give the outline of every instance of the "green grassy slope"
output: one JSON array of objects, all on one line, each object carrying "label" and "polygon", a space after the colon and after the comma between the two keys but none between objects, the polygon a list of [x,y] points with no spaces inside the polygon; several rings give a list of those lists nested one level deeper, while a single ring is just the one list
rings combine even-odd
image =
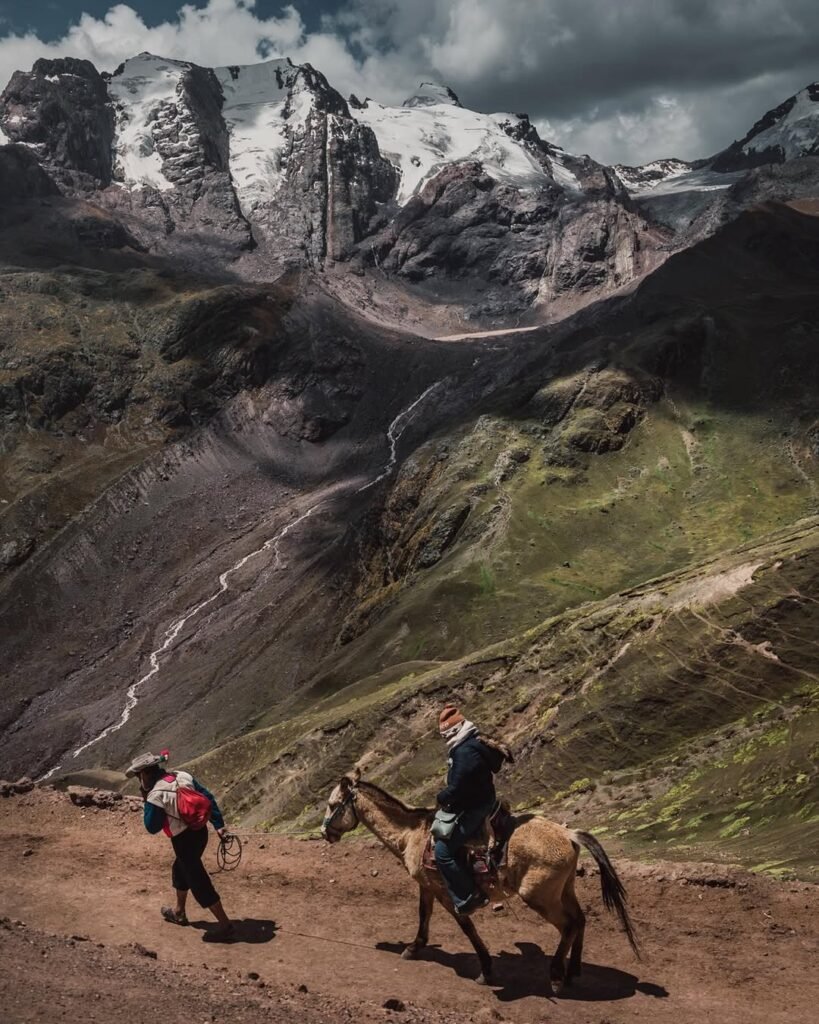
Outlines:
[{"label": "green grassy slope", "polygon": [[467,421],[429,440],[405,461],[377,517],[359,528],[358,595],[331,656],[306,688],[262,717],[253,731],[204,757],[200,769],[225,789],[233,811],[256,821],[312,820],[332,779],[357,759],[381,782],[416,800],[434,793],[444,759],[434,734],[435,710],[445,698],[461,700],[469,714],[513,743],[521,756],[504,787],[514,802],[618,833],[624,841],[670,852],[726,855],[778,870],[815,871],[818,728],[817,719],[817,488],[819,481],[817,410],[819,221],[777,209],[756,212],[657,271],[626,307],[561,338],[538,365],[523,365],[517,387]]}]

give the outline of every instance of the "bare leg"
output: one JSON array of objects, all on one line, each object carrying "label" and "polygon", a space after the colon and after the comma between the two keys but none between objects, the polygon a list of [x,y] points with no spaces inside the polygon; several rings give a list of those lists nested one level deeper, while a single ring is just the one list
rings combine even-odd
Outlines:
[{"label": "bare leg", "polygon": [[561,937],[557,948],[551,960],[550,973],[550,980],[554,991],[558,994],[566,981],[566,957],[571,946],[574,933],[574,929],[570,921],[566,920],[561,929]]},{"label": "bare leg", "polygon": [[221,901],[218,901],[210,907],[208,909],[213,915],[221,926],[227,928],[231,923],[222,906]]},{"label": "bare leg", "polygon": [[419,899],[419,921],[418,930],[415,938],[402,954],[403,959],[413,959],[422,948],[427,945],[429,934],[429,923],[434,905],[434,894],[420,886]]},{"label": "bare leg", "polygon": [[175,889],[176,899],[176,912],[178,916],[182,916],[186,914],[186,905],[188,893],[188,890]]}]

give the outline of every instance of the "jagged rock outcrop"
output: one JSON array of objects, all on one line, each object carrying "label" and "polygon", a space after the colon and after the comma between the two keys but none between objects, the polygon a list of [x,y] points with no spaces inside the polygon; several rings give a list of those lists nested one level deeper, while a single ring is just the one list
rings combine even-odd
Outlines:
[{"label": "jagged rock outcrop", "polygon": [[345,259],[368,231],[379,204],[385,203],[394,195],[396,181],[393,166],[381,156],[373,131],[353,118],[347,103],[311,65],[295,66],[287,59],[252,66],[216,69],[225,97],[223,113],[231,135],[230,161],[234,184],[243,212],[253,225],[257,239],[274,265],[320,265],[325,258]]},{"label": "jagged rock outcrop", "polygon": [[114,120],[104,78],[90,61],[67,57],[37,60],[30,72],[16,71],[0,97],[0,128],[9,141],[30,146],[45,170],[69,193],[106,187],[111,181]]},{"label": "jagged rock outcrop", "polygon": [[569,297],[581,301],[625,284],[656,266],[662,260],[662,248],[671,236],[661,228],[654,227],[614,194],[602,173],[595,174],[593,186],[606,198],[566,193],[555,183],[525,193],[496,181],[477,164],[460,164],[445,168],[405,205],[374,239],[362,258],[371,260],[384,273],[439,289],[443,278],[479,286],[478,293],[468,307],[474,317],[512,317],[538,301],[547,310]]}]

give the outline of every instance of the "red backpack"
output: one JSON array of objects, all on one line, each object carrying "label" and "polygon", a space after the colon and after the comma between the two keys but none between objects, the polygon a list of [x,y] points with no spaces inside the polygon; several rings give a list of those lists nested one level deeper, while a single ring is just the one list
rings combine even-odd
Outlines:
[{"label": "red backpack", "polygon": [[[177,791],[177,807],[178,817],[190,828],[196,830],[206,827],[211,817],[212,805],[209,798],[195,789],[178,784]],[[167,782],[177,778],[176,773],[169,773],[166,777]]]}]

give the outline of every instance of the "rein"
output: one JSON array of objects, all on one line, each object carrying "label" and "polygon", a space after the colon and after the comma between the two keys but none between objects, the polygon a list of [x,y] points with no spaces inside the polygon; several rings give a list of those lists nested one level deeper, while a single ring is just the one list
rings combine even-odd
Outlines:
[{"label": "rein", "polygon": [[340,839],[344,833],[338,829],[333,827],[333,823],[344,810],[349,806],[352,810],[355,821],[355,827],[359,826],[360,820],[355,805],[357,793],[356,787],[351,787],[347,795],[343,801],[335,807],[331,813],[324,818],[321,829],[324,834],[330,833]]}]

